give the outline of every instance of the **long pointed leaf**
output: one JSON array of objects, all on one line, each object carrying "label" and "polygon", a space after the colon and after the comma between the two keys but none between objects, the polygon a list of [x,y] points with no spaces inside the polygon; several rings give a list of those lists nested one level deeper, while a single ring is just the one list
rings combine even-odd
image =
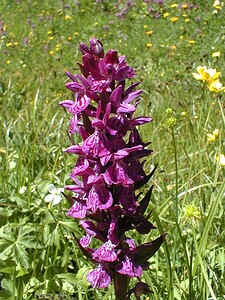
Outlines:
[{"label": "long pointed leaf", "polygon": [[137,247],[135,250],[134,259],[137,264],[146,264],[147,260],[153,256],[157,251],[160,247],[165,239],[166,235],[165,233],[158,238],[151,242],[149,242]]}]

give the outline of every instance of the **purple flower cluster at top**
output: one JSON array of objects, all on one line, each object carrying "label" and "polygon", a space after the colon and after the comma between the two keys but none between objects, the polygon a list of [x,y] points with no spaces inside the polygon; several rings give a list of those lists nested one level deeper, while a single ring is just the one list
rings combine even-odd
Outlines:
[{"label": "purple flower cluster at top", "polygon": [[[78,64],[83,75],[74,75],[66,72],[71,81],[65,86],[74,93],[74,99],[61,102],[61,106],[66,108],[72,116],[70,123],[70,135],[76,132],[82,139],[81,145],[73,144],[64,151],[78,155],[78,158],[70,176],[74,184],[64,187],[74,193],[72,197],[66,196],[70,201],[72,205],[67,215],[80,220],[80,224],[87,234],[78,241],[80,249],[97,267],[86,276],[93,287],[104,288],[119,274],[130,278],[141,276],[143,270],[148,264],[147,260],[157,251],[164,239],[164,234],[152,242],[137,246],[133,239],[126,237],[126,232],[134,228],[141,234],[149,233],[155,227],[144,217],[150,198],[152,186],[144,197],[134,191],[147,183],[154,171],[147,176],[143,169],[143,163],[139,160],[153,151],[145,148],[151,143],[144,143],[138,133],[137,126],[153,121],[150,117],[132,117],[140,100],[141,90],[135,90],[139,83],[134,83],[127,87],[125,81],[135,76],[133,69],[127,65],[124,55],[119,57],[117,51],[109,50],[106,54],[101,43],[98,39],[90,38],[90,47],[82,43],[80,49],[83,55],[82,64]],[[100,240],[101,246],[97,249],[89,248],[92,238]],[[142,198],[138,204],[138,197]]]}]

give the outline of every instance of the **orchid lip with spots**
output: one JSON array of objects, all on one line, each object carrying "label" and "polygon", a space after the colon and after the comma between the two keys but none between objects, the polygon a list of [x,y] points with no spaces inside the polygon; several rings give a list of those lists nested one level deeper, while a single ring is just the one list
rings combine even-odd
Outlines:
[{"label": "orchid lip with spots", "polygon": [[[135,90],[140,81],[127,86],[127,81],[135,77],[135,72],[126,62],[125,56],[119,56],[117,51],[113,49],[109,50],[105,53],[102,43],[96,38],[90,38],[90,46],[80,43],[80,49],[83,56],[82,63],[78,63],[81,74],[66,73],[70,81],[66,83],[66,87],[73,93],[73,98],[63,101],[59,104],[68,110],[71,115],[69,135],[72,143],[65,151],[76,156],[75,165],[70,175],[70,184],[65,187],[71,195],[66,197],[72,205],[66,216],[78,219],[85,233],[80,239],[74,237],[81,251],[97,267],[87,274],[87,280],[91,283],[93,288],[106,288],[112,280],[114,283],[116,299],[129,299],[129,295],[136,292],[136,287],[128,291],[129,279],[135,277],[141,282],[141,275],[148,265],[148,260],[159,248],[165,239],[165,235],[143,245],[137,246],[134,239],[130,238],[130,231],[135,230],[140,234],[147,234],[156,227],[148,221],[148,217],[145,213],[151,198],[152,186],[148,191],[144,197],[137,190],[148,182],[154,173],[155,169],[147,176],[144,170],[144,163],[141,159],[151,154],[152,150],[148,148],[150,142],[143,142],[138,130],[139,126],[151,122],[152,118],[148,116],[134,116],[138,105],[142,99],[141,90]],[[97,250],[90,247],[92,239],[100,240]],[[82,142],[77,146],[73,141],[73,134],[79,135]],[[52,194],[46,197],[48,201],[53,198]]]}]

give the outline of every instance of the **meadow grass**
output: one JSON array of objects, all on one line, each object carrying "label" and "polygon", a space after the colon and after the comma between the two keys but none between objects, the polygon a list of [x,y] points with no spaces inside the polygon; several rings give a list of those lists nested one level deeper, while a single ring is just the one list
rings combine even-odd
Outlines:
[{"label": "meadow grass", "polygon": [[[0,197],[1,226],[0,237],[0,278],[1,282],[0,299],[113,299],[113,286],[106,290],[92,290],[84,276],[92,267],[74,243],[72,232],[81,237],[82,233],[76,221],[65,216],[70,206],[65,199],[56,206],[44,202],[50,183],[62,188],[67,182],[74,163],[74,158],[63,153],[63,149],[71,144],[66,133],[69,118],[65,111],[57,105],[61,101],[72,97],[65,87],[65,71],[79,73],[76,63],[81,56],[77,48],[80,42],[88,43],[90,37],[98,37],[106,50],[113,48],[126,55],[127,61],[135,70],[143,90],[140,107],[136,113],[151,116],[153,120],[152,124],[145,125],[141,132],[144,141],[150,141],[154,151],[145,165],[146,173],[158,164],[153,180],[154,188],[149,211],[153,208],[151,220],[157,227],[153,234],[142,237],[135,235],[135,239],[141,243],[151,240],[160,233],[168,232],[166,240],[160,250],[151,258],[149,270],[145,271],[143,276],[153,292],[141,299],[167,300],[182,299],[192,300],[225,299],[225,240],[224,195],[225,191],[224,166],[219,164],[216,157],[225,152],[224,137],[225,115],[225,92],[210,92],[204,82],[196,81],[192,75],[200,65],[215,68],[222,73],[221,82],[225,85],[224,47],[225,33],[224,21],[225,9],[222,1],[215,7],[212,1],[175,2],[166,0],[161,6],[155,1],[71,1],[36,1],[28,0],[14,1],[0,0],[0,50],[1,54],[0,71],[1,138],[0,145],[1,174]],[[213,141],[207,140],[207,134],[212,132],[219,128],[219,136]],[[214,52],[220,52],[220,56],[212,57]]]}]

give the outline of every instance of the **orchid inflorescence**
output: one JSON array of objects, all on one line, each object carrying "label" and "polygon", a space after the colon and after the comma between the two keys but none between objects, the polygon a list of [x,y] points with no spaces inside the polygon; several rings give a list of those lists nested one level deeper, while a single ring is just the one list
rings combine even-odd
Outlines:
[{"label": "orchid inflorescence", "polygon": [[[132,68],[128,66],[125,60],[125,56],[118,56],[117,50],[110,50],[105,54],[101,43],[98,39],[90,38],[90,47],[81,42],[80,47],[82,54],[82,64],[78,63],[82,75],[74,75],[68,72],[66,73],[71,82],[66,83],[66,87],[74,93],[74,100],[65,100],[60,103],[72,116],[70,123],[69,135],[72,145],[64,151],[78,155],[75,166],[70,175],[74,184],[65,186],[67,190],[72,191],[72,196],[65,195],[72,205],[67,214],[75,219],[80,219],[80,224],[86,233],[79,241],[75,235],[73,235],[82,252],[96,267],[86,275],[93,288],[104,288],[114,281],[116,299],[129,299],[129,294],[134,293],[138,300],[140,295],[149,291],[148,285],[140,280],[143,270],[148,267],[148,259],[157,251],[164,240],[165,234],[150,242],[137,246],[134,240],[127,236],[127,232],[134,229],[140,234],[147,234],[156,227],[148,221],[150,214],[144,216],[147,209],[152,191],[152,185],[148,190],[145,196],[135,191],[146,184],[153,175],[155,168],[147,176],[143,169],[144,162],[139,160],[149,155],[153,151],[146,148],[151,142],[143,142],[136,126],[151,122],[152,118],[143,116],[133,117],[137,107],[142,90],[135,90],[139,83],[134,83],[127,87],[125,80],[133,78],[135,74]],[[137,276],[138,282],[133,289],[128,290],[129,279]],[[74,144],[73,136],[76,132],[82,138],[82,145]],[[91,242],[93,238],[100,240],[100,246],[96,249],[91,248]]]}]

